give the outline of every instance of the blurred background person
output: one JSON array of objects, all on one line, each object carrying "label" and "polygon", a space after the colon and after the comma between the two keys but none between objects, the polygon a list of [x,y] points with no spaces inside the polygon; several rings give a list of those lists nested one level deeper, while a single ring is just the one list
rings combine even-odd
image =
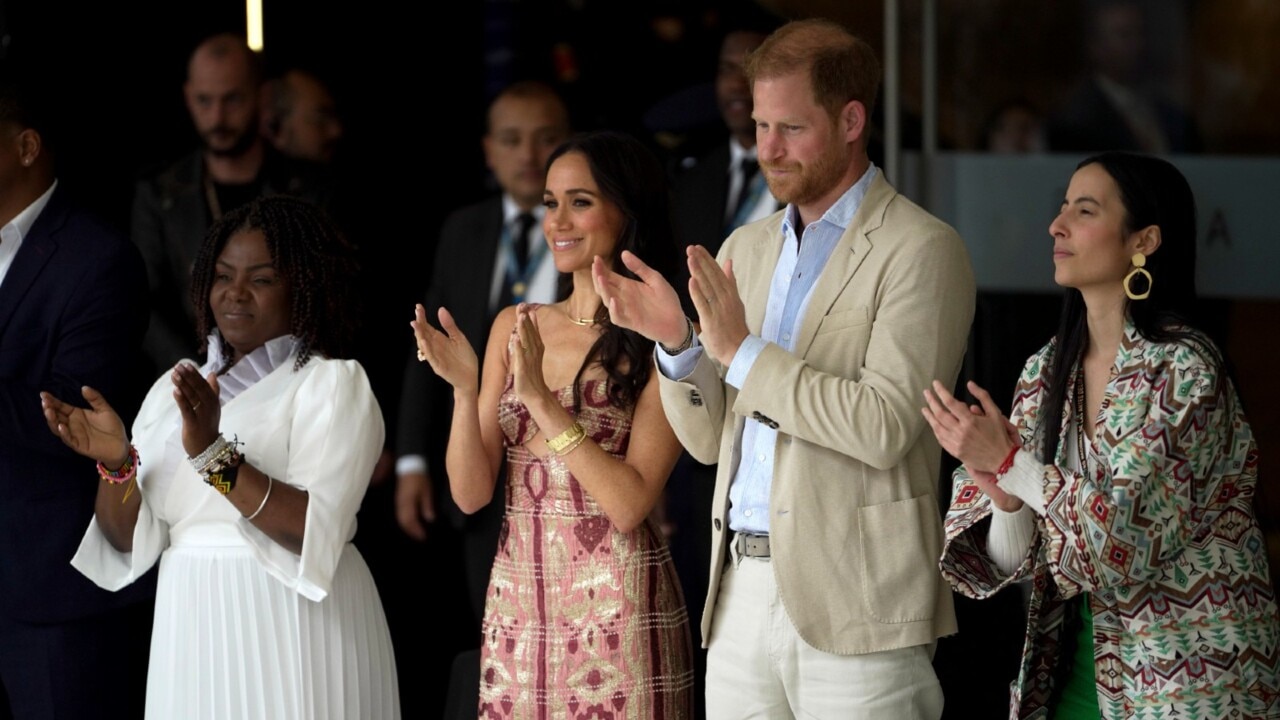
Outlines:
[{"label": "blurred background person", "polygon": [[257,197],[284,192],[322,203],[328,202],[331,188],[311,170],[298,166],[265,146],[259,132],[260,67],[258,57],[234,34],[217,34],[200,43],[191,56],[182,93],[201,147],[139,182],[134,197],[131,233],[146,262],[151,298],[151,319],[144,347],[156,373],[181,359],[193,357],[201,339],[195,335],[195,309],[189,296],[190,270],[208,228],[225,214]]},{"label": "blurred background person", "polygon": [[991,112],[983,126],[981,140],[978,146],[985,151],[998,154],[1013,154],[1042,153],[1047,151],[1046,131],[1043,115],[1028,101],[1022,98],[1013,98],[999,105]]},{"label": "blurred background person", "polygon": [[1091,0],[1086,21],[1086,47],[1091,73],[1049,120],[1049,143],[1054,152],[1124,150],[1159,154],[1199,152],[1203,146],[1196,124],[1188,114],[1164,96],[1151,81],[1147,56],[1147,31],[1144,6],[1136,0]]},{"label": "blurred background person", "polygon": [[292,158],[323,164],[332,163],[344,130],[333,96],[329,89],[318,77],[302,69],[292,68],[263,84],[262,118],[261,125],[263,135],[278,152]]},{"label": "blurred background person", "polygon": [[[483,140],[485,160],[501,193],[455,211],[447,218],[439,238],[425,305],[432,315],[441,307],[447,307],[467,337],[483,338],[500,309],[516,302],[550,302],[556,300],[558,273],[542,232],[544,173],[549,155],[569,134],[568,110],[553,89],[541,83],[521,82],[504,89],[490,104],[487,133]],[[443,479],[452,391],[414,357],[406,369],[401,401],[397,499],[399,525],[411,536],[422,540],[427,532],[424,523],[435,520],[437,499],[431,478]],[[464,517],[448,504],[445,513],[462,528],[467,571],[467,589],[478,621],[483,612],[484,596],[502,514],[501,493],[491,507]]]}]

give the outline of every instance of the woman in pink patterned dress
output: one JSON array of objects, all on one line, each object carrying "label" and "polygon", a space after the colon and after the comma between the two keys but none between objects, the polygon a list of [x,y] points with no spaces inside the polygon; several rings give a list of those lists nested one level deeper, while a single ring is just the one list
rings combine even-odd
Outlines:
[{"label": "woman in pink patterned dress", "polygon": [[490,581],[483,626],[479,715],[483,718],[685,718],[691,715],[693,678],[688,620],[668,548],[650,516],[681,448],[662,411],[653,362],[653,346],[637,334],[614,326],[592,283],[591,270],[595,257],[624,272],[624,250],[662,268],[674,265],[675,253],[662,168],[650,151],[629,136],[606,132],[572,138],[551,155],[546,181],[544,231],[558,269],[572,281],[569,297],[552,305],[507,307],[494,320],[481,379],[475,351],[443,307],[438,315],[444,334],[428,325],[422,305],[413,324],[421,358],[454,388],[455,403],[446,461],[453,500],[468,513],[490,502],[505,453],[508,478],[505,517]]}]

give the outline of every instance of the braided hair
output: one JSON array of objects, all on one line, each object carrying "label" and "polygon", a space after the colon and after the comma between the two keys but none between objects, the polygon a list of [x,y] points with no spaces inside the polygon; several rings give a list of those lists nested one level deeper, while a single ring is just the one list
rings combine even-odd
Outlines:
[{"label": "braided hair", "polygon": [[196,321],[202,352],[207,350],[208,336],[216,324],[210,301],[217,259],[232,236],[242,232],[262,231],[275,269],[287,282],[289,290],[290,331],[300,342],[294,369],[302,368],[315,353],[332,358],[347,358],[351,354],[356,327],[358,297],[354,282],[357,271],[355,252],[326,212],[312,203],[291,196],[276,195],[259,198],[227,214],[210,229],[195,259],[192,272],[191,298],[196,311]]}]

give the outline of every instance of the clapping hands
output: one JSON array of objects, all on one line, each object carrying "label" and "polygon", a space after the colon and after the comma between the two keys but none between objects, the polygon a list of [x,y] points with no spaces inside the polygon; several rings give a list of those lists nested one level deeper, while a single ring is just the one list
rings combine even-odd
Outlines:
[{"label": "clapping hands", "polygon": [[438,316],[443,332],[437,330],[427,322],[425,308],[419,303],[415,309],[415,318],[411,323],[417,344],[419,360],[428,362],[436,374],[447,382],[456,390],[473,393],[477,392],[479,383],[479,361],[475,350],[457,325],[448,310],[441,306]]}]

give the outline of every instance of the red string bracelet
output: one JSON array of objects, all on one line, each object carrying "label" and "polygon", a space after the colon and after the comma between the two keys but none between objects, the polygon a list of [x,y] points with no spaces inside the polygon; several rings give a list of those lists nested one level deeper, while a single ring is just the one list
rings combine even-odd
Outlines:
[{"label": "red string bracelet", "polygon": [[1017,453],[1021,448],[1021,446],[1015,444],[1001,463],[994,474],[998,479],[1010,470],[1013,465]]}]

